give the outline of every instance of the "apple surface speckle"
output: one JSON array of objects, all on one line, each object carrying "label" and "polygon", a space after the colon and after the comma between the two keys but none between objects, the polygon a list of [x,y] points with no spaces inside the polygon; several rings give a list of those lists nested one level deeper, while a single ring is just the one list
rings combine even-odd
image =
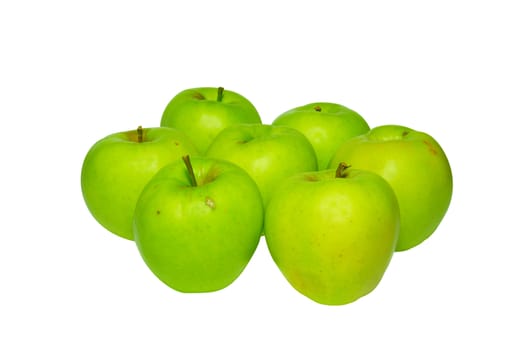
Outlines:
[{"label": "apple surface speckle", "polygon": [[209,197],[206,197],[205,202],[206,205],[210,208],[214,210],[216,207],[216,205],[213,199]]}]

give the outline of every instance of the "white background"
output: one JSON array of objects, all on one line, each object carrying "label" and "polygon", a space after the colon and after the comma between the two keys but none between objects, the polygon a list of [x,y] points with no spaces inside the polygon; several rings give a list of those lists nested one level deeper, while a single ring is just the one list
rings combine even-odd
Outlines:
[{"label": "white background", "polygon": [[[80,1],[4,1],[0,6],[1,225],[0,256],[0,349],[183,349],[330,348],[455,349],[474,348],[521,349],[523,252],[520,123],[523,113],[523,13],[515,1],[360,1],[358,5],[345,1],[279,1],[277,5],[245,1]],[[319,305],[302,296],[287,283],[271,259],[263,239],[244,273],[228,288],[211,294],[181,294],[166,287],[147,269],[134,245],[103,230],[88,213],[80,192],[80,171],[83,157],[94,142],[110,133],[146,126],[158,126],[165,105],[177,93],[185,88],[220,85],[243,94],[255,104],[267,124],[285,110],[310,102],[325,101],[341,103],[359,112],[372,125],[401,124],[430,133],[444,148],[453,167],[455,186],[451,207],[436,233],[420,247],[395,255],[380,285],[370,295],[341,308]]]}]

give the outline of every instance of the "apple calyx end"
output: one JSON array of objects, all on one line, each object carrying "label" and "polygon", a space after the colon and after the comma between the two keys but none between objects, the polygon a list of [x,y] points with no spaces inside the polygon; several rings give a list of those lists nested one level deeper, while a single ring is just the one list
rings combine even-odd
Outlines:
[{"label": "apple calyx end", "polygon": [[336,170],[335,174],[335,178],[345,178],[349,175],[348,174],[347,168],[348,170],[351,166],[344,162],[340,162]]},{"label": "apple calyx end", "polygon": [[217,102],[221,102],[223,98],[224,88],[222,87],[218,87],[217,94]]},{"label": "apple calyx end", "polygon": [[312,108],[317,112],[321,112],[322,110],[321,106],[317,105]]},{"label": "apple calyx end", "polygon": [[194,174],[194,170],[192,166],[192,164],[190,160],[190,156],[187,154],[182,157],[183,160],[188,172],[190,182],[192,187],[196,187],[198,186],[197,183],[196,178]]}]

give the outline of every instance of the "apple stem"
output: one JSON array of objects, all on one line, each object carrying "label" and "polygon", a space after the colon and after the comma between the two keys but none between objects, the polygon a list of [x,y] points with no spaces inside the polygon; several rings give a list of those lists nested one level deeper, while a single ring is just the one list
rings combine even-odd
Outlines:
[{"label": "apple stem", "polygon": [[338,178],[346,178],[348,174],[346,170],[352,166],[348,165],[344,162],[340,162],[336,170],[335,177]]},{"label": "apple stem", "polygon": [[139,127],[138,125],[137,132],[137,139],[139,143],[142,143],[143,141],[143,129],[141,125]]},{"label": "apple stem", "polygon": [[191,183],[191,186],[195,187],[197,186],[197,182],[195,177],[194,172],[190,159],[189,155],[188,154],[182,157],[189,174],[189,178]]},{"label": "apple stem", "polygon": [[223,97],[224,88],[222,87],[218,87],[217,97],[217,101],[220,102],[222,101]]},{"label": "apple stem", "polygon": [[317,105],[315,107],[314,105],[314,110],[317,112],[321,112],[322,110],[321,106]]}]

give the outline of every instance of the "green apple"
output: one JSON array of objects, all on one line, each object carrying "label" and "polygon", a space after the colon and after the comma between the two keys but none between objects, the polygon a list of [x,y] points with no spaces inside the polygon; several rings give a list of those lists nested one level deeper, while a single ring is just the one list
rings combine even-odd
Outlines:
[{"label": "green apple", "polygon": [[349,168],[345,163],[341,163],[338,168],[295,175],[285,180],[277,187],[266,208],[265,223],[265,237],[271,256],[289,283],[298,291],[307,297],[321,304],[334,305],[348,304],[369,293],[376,288],[387,268],[395,249],[399,228],[399,211],[397,199],[390,185],[381,177],[371,172]]},{"label": "green apple", "polygon": [[433,137],[423,132],[416,131],[403,126],[393,125],[384,125],[373,129],[365,135],[358,136],[347,141],[341,146],[332,158],[331,167],[342,161],[349,163],[356,168],[372,171],[384,177],[390,184],[394,190],[398,199],[401,213],[401,224],[400,233],[396,250],[401,251],[406,250],[418,245],[430,236],[436,229],[443,218],[449,206],[452,194],[453,185],[451,168],[448,160],[443,150]]},{"label": "green apple", "polygon": [[364,118],[354,111],[342,105],[333,103],[321,102],[309,104],[289,110],[279,116],[273,121],[272,125],[284,125],[292,127],[303,133],[311,143],[315,150],[317,157],[319,170],[326,169],[334,153],[341,145],[345,141],[355,136],[369,132],[369,127]]},{"label": "green apple", "polygon": [[135,241],[143,259],[152,272],[163,282],[170,287],[181,292],[209,292],[225,288],[237,278],[246,266],[253,254],[258,244],[263,223],[263,207],[260,193],[256,185],[246,172],[239,167],[227,161],[201,157],[184,157],[160,170],[145,187],[137,203],[134,220]]},{"label": "green apple", "polygon": [[175,95],[165,108],[161,121],[161,126],[173,127],[183,131],[188,135],[195,145],[198,151],[203,154],[216,135],[222,130],[228,126],[240,123],[254,123],[261,124],[261,119],[255,107],[248,99],[237,93],[223,88],[202,87],[202,88],[187,89]]},{"label": "green apple", "polygon": [[240,166],[252,177],[259,187],[264,203],[266,203],[275,185],[288,176],[301,172],[317,170],[317,162],[313,147],[303,134],[292,128],[284,126],[277,126],[261,124],[239,124],[227,128],[217,135],[207,151],[207,156],[228,160]]},{"label": "green apple", "polygon": [[140,127],[136,130],[114,133],[96,142],[89,150],[84,160],[81,172],[81,188],[85,202],[89,210],[97,221],[108,230],[121,237],[133,240],[133,231],[132,227],[134,208],[139,195],[145,185],[159,169],[186,154],[197,154],[196,150],[189,138],[179,130],[161,127],[151,128],[144,128]]}]

